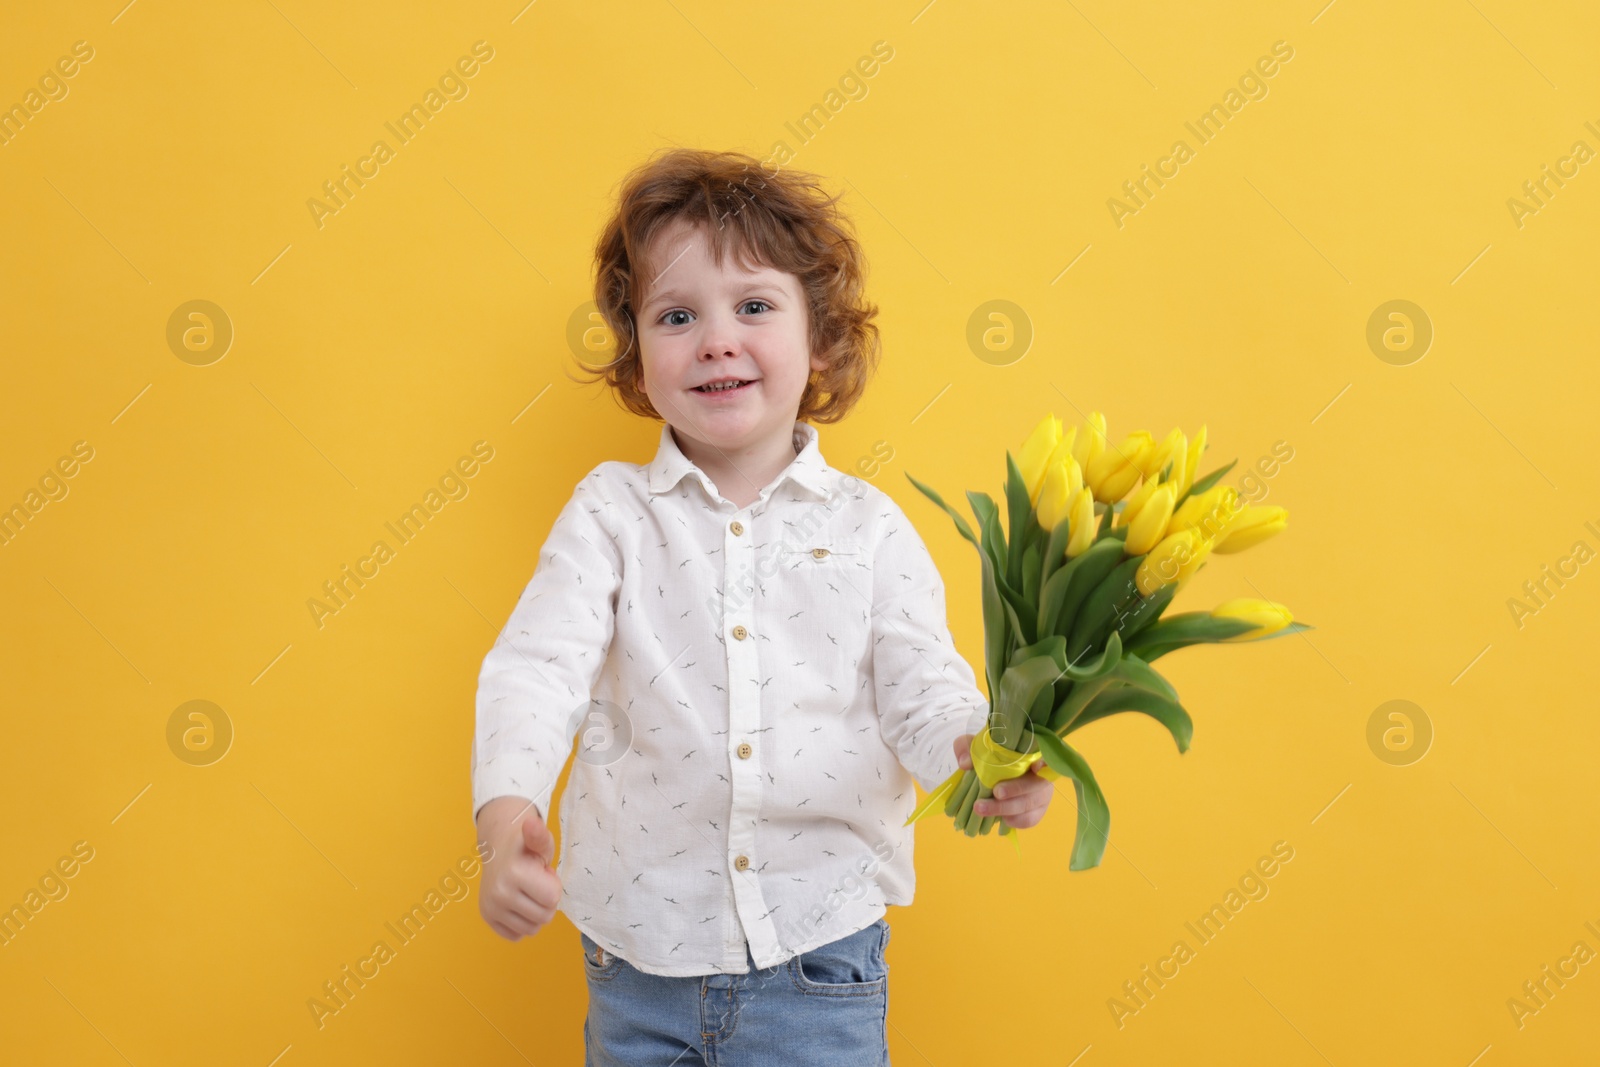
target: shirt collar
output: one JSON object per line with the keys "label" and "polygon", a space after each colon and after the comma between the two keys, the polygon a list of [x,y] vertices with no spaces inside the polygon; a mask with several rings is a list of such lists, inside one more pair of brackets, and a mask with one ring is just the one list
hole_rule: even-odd
{"label": "shirt collar", "polygon": [[[794,459],[763,492],[763,497],[783,482],[789,480],[823,498],[828,498],[832,489],[832,469],[826,463],[820,451],[818,430],[802,420],[794,424],[794,442],[798,452]],[[693,474],[699,478],[708,495],[714,498],[718,495],[709,479],[701,469],[683,454],[672,435],[670,425],[663,423],[657,454],[649,466],[648,488],[652,494],[663,493],[677,486],[684,477]]]}

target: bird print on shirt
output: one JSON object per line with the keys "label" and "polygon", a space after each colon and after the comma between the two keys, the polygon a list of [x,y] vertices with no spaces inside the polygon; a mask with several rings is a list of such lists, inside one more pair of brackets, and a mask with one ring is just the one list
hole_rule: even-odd
{"label": "bird print on shirt", "polygon": [[[899,827],[915,798],[908,776],[936,784],[954,768],[950,743],[986,705],[949,640],[939,577],[907,517],[879,490],[824,465],[810,427],[796,426],[810,447],[751,504],[736,508],[667,439],[651,465],[604,462],[582,480],[540,554],[540,564],[480,676],[473,782],[475,803],[509,791],[532,796],[545,812],[575,739],[583,742],[569,781],[562,852],[591,862],[571,864],[561,907],[586,923],[585,933],[643,970],[679,974],[744,971],[746,948],[766,966],[869,923],[887,903],[909,902],[909,828]],[[571,719],[579,738],[561,735],[563,709],[593,701],[609,703],[623,744],[588,737],[592,722]],[[867,861],[876,865],[865,895],[848,890]]]}

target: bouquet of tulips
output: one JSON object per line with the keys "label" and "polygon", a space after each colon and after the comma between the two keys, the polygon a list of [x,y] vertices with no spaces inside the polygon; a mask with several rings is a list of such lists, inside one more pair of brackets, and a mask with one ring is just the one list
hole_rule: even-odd
{"label": "bouquet of tulips", "polygon": [[1128,710],[1150,715],[1169,730],[1181,753],[1189,747],[1193,725],[1172,686],[1150,664],[1171,651],[1198,643],[1255,641],[1308,629],[1281,604],[1253,598],[1232,599],[1210,610],[1162,614],[1209,556],[1245,550],[1284,529],[1288,513],[1281,507],[1240,506],[1237,490],[1216,484],[1235,463],[1194,478],[1207,442],[1204,425],[1192,442],[1176,427],[1159,443],[1145,430],[1110,445],[1103,416],[1097,412],[1067,433],[1053,414],[1037,424],[1016,460],[1007,451],[1006,505],[1009,533],[1002,533],[998,506],[987,494],[967,492],[981,535],[935,491],[909,475],[913,484],[950,515],[961,534],[978,549],[981,560],[986,673],[991,704],[986,726],[971,742],[972,770],[959,770],[925,799],[906,824],[940,805],[966,835],[987,834],[997,817],[975,817],[972,808],[1000,782],[1020,775],[1042,759],[1041,776],[1072,780],[1079,814],[1070,870],[1098,866],[1108,839],[1109,808],[1087,761],[1065,740],[1066,735],[1094,721]]}

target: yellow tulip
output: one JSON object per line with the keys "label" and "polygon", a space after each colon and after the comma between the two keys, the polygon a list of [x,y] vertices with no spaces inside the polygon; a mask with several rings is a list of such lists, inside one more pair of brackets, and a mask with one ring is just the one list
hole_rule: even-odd
{"label": "yellow tulip", "polygon": [[1145,473],[1146,479],[1152,479],[1158,476],[1171,464],[1171,470],[1163,480],[1178,486],[1179,494],[1188,487],[1183,485],[1187,460],[1188,444],[1186,437],[1180,428],[1173,428],[1153,455],[1149,466]]}
{"label": "yellow tulip", "polygon": [[1125,437],[1119,445],[1108,448],[1084,467],[1085,480],[1094,490],[1095,500],[1110,504],[1122,499],[1142,476],[1157,445],[1148,431],[1138,431]]}
{"label": "yellow tulip", "polygon": [[1066,517],[1071,499],[1068,490],[1068,470],[1063,464],[1053,464],[1046,470],[1042,487],[1037,496],[1036,505],[1038,521],[1047,530],[1054,530],[1057,524]]}
{"label": "yellow tulip", "polygon": [[1053,415],[1048,415],[1037,424],[1026,441],[1016,462],[1024,483],[1028,489],[1031,501],[1036,503],[1042,488],[1049,461],[1061,438],[1062,427],[1061,420]]}
{"label": "yellow tulip", "polygon": [[1197,528],[1202,537],[1216,539],[1234,517],[1238,509],[1236,489],[1230,486],[1216,486],[1199,494],[1191,494],[1175,512],[1171,525],[1171,531],[1193,527]]}
{"label": "yellow tulip", "polygon": [[1286,527],[1287,513],[1285,508],[1278,506],[1255,507],[1247,505],[1234,516],[1218,537],[1216,551],[1226,554],[1242,551],[1255,545],[1282,531]]}
{"label": "yellow tulip", "polygon": [[1084,434],[1076,440],[1072,448],[1072,456],[1086,473],[1091,462],[1097,458],[1106,448],[1106,420],[1101,412],[1092,412],[1086,422]]}
{"label": "yellow tulip", "polygon": [[1206,426],[1202,425],[1195,438],[1189,443],[1185,471],[1185,477],[1178,487],[1178,491],[1180,496],[1188,492],[1197,475],[1199,461],[1206,446],[1207,434]]}
{"label": "yellow tulip", "polygon": [[1292,612],[1280,603],[1254,598],[1236,598],[1219,605],[1210,612],[1211,617],[1238,619],[1254,623],[1257,628],[1223,640],[1231,642],[1245,641],[1271,634],[1287,627],[1293,620]]}
{"label": "yellow tulip", "polygon": [[1216,546],[1214,539],[1204,538],[1197,529],[1191,529],[1193,550],[1188,557],[1180,561],[1178,572],[1179,589],[1195,574]]}
{"label": "yellow tulip", "polygon": [[1148,597],[1164,587],[1187,577],[1197,569],[1211,549],[1212,542],[1201,537],[1193,527],[1168,534],[1146,555],[1135,572],[1136,586],[1141,595]]}
{"label": "yellow tulip", "polygon": [[1149,552],[1165,537],[1172,514],[1175,496],[1173,488],[1169,483],[1161,483],[1139,511],[1129,527],[1125,550],[1128,555],[1141,555]]}
{"label": "yellow tulip", "polygon": [[1146,480],[1134,494],[1126,501],[1118,519],[1118,526],[1129,527],[1157,489],[1161,487],[1164,483],[1153,480]]}
{"label": "yellow tulip", "polygon": [[1065,554],[1069,559],[1079,556],[1091,546],[1095,539],[1096,529],[1092,492],[1089,487],[1085,486],[1079,489],[1072,499],[1069,518],[1070,526],[1070,534]]}
{"label": "yellow tulip", "polygon": [[1163,482],[1181,482],[1184,474],[1184,464],[1189,458],[1189,440],[1178,427],[1174,427],[1150,455],[1149,463],[1144,470],[1144,478],[1159,478],[1168,463],[1172,466],[1171,473],[1162,478]]}
{"label": "yellow tulip", "polygon": [[1067,495],[1068,502],[1072,500],[1077,496],[1078,490],[1083,487],[1083,477],[1081,468],[1077,462],[1070,453],[1070,442],[1077,429],[1073,428],[1063,440],[1063,444],[1069,444],[1066,453],[1061,456],[1060,462],[1066,471]]}

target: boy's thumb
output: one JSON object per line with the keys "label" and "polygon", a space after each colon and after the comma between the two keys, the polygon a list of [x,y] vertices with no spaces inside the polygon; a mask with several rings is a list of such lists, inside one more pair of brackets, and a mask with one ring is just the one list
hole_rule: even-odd
{"label": "boy's thumb", "polygon": [[535,813],[531,812],[522,822],[522,834],[524,846],[530,853],[542,857],[548,867],[554,857],[554,845],[553,836],[547,826]]}

